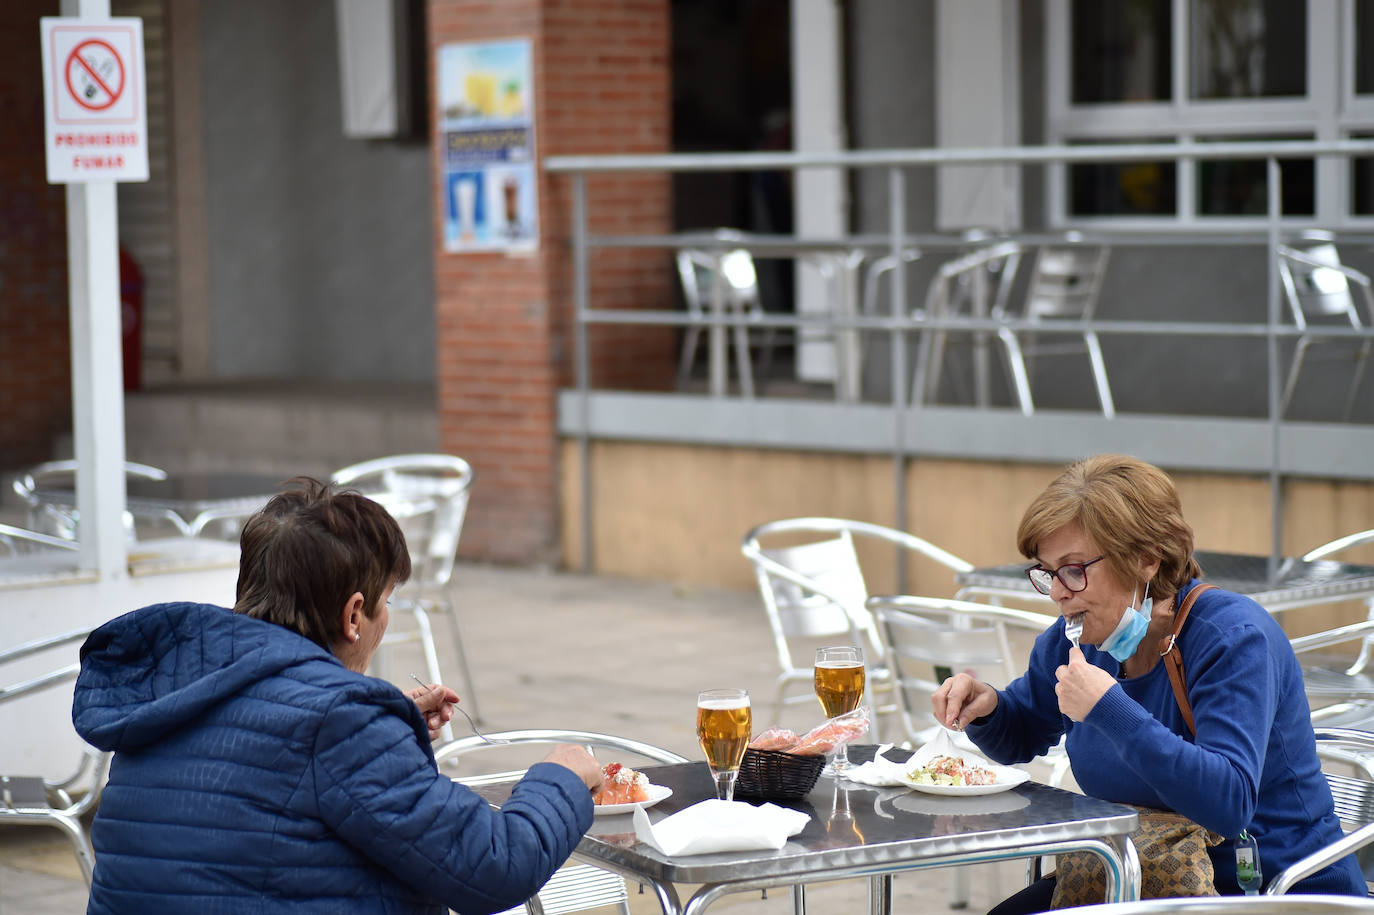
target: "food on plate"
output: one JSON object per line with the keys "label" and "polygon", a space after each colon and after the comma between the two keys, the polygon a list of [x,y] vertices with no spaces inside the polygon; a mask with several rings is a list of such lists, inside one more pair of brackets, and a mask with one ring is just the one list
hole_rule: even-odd
{"label": "food on plate", "polygon": [[966,763],[962,758],[947,756],[934,756],[922,766],[911,769],[907,776],[918,784],[950,786],[967,786],[990,785],[997,783],[997,776],[991,769]]}
{"label": "food on plate", "polygon": [[830,719],[801,737],[787,752],[798,755],[819,755],[831,752],[842,743],[847,744],[864,735],[868,729],[868,709],[864,706],[853,711]]}
{"label": "food on plate", "polygon": [[749,748],[757,750],[787,751],[798,743],[800,739],[796,733],[787,728],[770,728],[757,736],[748,744]]}
{"label": "food on plate", "polygon": [[618,763],[610,763],[603,766],[603,788],[593,796],[594,804],[600,806],[643,802],[649,799],[648,791],[649,783],[648,777],[642,773]]}

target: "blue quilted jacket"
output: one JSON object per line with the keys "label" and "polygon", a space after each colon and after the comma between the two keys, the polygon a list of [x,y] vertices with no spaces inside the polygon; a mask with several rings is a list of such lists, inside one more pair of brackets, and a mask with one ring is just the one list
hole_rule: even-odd
{"label": "blue quilted jacket", "polygon": [[387,682],[350,672],[322,648],[285,628],[203,604],[173,603],[151,606],[115,619],[96,630],[84,645],[72,712],[76,729],[93,746],[116,752],[92,832],[97,861],[88,911],[131,913],[440,913],[446,906],[466,915],[501,911],[529,898],[566,859],[592,821],[593,804],[583,782],[563,766],[542,763],[531,767],[504,807],[496,812],[472,792],[437,773],[423,718],[410,700]]}

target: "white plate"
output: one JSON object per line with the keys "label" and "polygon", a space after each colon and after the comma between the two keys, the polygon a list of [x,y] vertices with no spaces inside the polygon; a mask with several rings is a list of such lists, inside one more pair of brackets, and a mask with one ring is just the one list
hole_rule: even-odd
{"label": "white plate", "polygon": [[997,779],[995,783],[988,785],[980,785],[962,786],[921,784],[903,777],[903,782],[915,790],[928,794],[948,796],[959,796],[966,797],[999,793],[1023,783],[1029,779],[1029,774],[1022,770],[1011,767],[993,765],[988,767],[995,773]]}
{"label": "white plate", "polygon": [[649,784],[647,788],[648,799],[643,802],[608,805],[594,805],[594,813],[597,816],[623,814],[631,813],[636,807],[646,809],[671,796],[673,792],[671,788]]}

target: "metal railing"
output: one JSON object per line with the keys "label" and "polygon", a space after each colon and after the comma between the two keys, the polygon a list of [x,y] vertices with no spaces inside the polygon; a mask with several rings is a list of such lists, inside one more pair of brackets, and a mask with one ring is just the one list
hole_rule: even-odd
{"label": "metal railing", "polygon": [[[1072,321],[1072,331],[1087,330],[1103,335],[1158,335],[1251,337],[1265,339],[1270,459],[1271,574],[1282,555],[1282,496],[1279,340],[1299,335],[1374,338],[1374,328],[1300,328],[1281,322],[1281,294],[1276,258],[1285,228],[1314,226],[1313,217],[1283,218],[1280,158],[1374,156],[1374,140],[1346,140],[1049,146],[958,149],[903,149],[824,152],[562,156],[548,157],[543,163],[549,172],[568,175],[572,184],[572,228],[575,321],[574,336],[582,510],[582,566],[591,569],[590,376],[588,324],[773,328],[879,331],[890,335],[891,400],[896,528],[907,529],[905,426],[907,422],[908,333],[932,330],[985,332],[1047,330],[1046,322],[997,318],[916,316],[907,306],[905,252],[913,247],[925,250],[969,244],[966,239],[907,233],[906,173],[910,168],[956,165],[1057,165],[1155,161],[1190,163],[1202,160],[1265,160],[1267,164],[1267,211],[1253,232],[1238,232],[1232,224],[1211,232],[1191,226],[1186,233],[1123,229],[1075,232],[1078,241],[1156,245],[1199,244],[1214,245],[1263,243],[1267,250],[1267,319],[1264,323],[1113,321]],[[832,238],[758,235],[729,241],[701,232],[630,236],[594,236],[589,232],[587,176],[593,174],[795,170],[808,168],[885,169],[887,176],[889,232]],[[679,311],[597,309],[591,305],[589,253],[593,248],[698,248],[710,251],[739,248],[761,252],[786,250],[804,245],[881,252],[893,258],[891,316],[816,314],[771,315],[691,314]],[[1017,235],[1028,244],[1063,241],[1063,236]]]}

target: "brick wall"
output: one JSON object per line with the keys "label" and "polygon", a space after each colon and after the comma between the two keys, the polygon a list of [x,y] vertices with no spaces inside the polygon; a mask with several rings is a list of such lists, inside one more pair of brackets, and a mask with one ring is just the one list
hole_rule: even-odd
{"label": "brick wall", "polygon": [[59,13],[57,0],[10,0],[0,5],[0,125],[0,245],[0,473],[50,457],[54,438],[70,428],[71,408],[65,205],[64,189],[46,183],[39,18]]}
{"label": "brick wall", "polygon": [[[444,252],[441,223],[436,222],[436,328],[441,447],[469,459],[478,475],[461,545],[465,555],[508,561],[555,561],[558,529],[556,393],[574,382],[570,180],[540,173],[540,241],[534,257]],[[536,154],[663,153],[670,149],[669,2],[658,0],[428,0],[431,80],[436,78],[435,53],[441,44],[527,37],[533,45]],[[591,329],[591,378],[596,387],[667,388],[674,374],[674,333],[663,328],[610,326]],[[588,201],[593,233],[661,233],[671,229],[670,183],[663,174],[590,179]],[[591,293],[594,308],[672,308],[673,273],[668,252],[602,251],[593,259]],[[436,166],[435,201],[442,202]],[[437,163],[440,137],[433,138]],[[437,222],[445,207],[436,204]]]}

